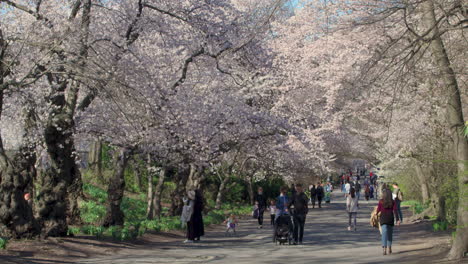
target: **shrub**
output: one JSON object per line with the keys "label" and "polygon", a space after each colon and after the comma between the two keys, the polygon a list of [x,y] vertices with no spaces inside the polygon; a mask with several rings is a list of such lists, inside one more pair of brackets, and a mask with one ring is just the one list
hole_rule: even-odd
{"label": "shrub", "polygon": [[0,249],[6,249],[8,243],[8,239],[6,238],[0,238]]}
{"label": "shrub", "polygon": [[82,220],[86,223],[99,223],[103,218],[105,216],[106,210],[105,206],[95,203],[97,202],[91,201],[80,202],[80,212]]}
{"label": "shrub", "polygon": [[99,203],[105,203],[107,200],[107,196],[108,196],[106,191],[100,188],[90,184],[84,184],[83,187],[83,192],[92,199],[98,202]]}
{"label": "shrub", "polygon": [[75,235],[79,234],[81,231],[79,227],[73,227],[69,226],[67,232],[67,234],[68,236]]}
{"label": "shrub", "polygon": [[424,211],[427,207],[428,206],[424,205],[418,201],[412,200],[408,200],[410,201],[404,201],[400,204],[403,206],[410,206],[413,212],[413,214],[418,214]]}
{"label": "shrub", "polygon": [[124,213],[125,217],[125,221],[128,222],[141,221],[145,219],[146,215],[146,208],[147,204],[144,200],[134,199],[126,197],[124,197],[122,201],[121,208]]}
{"label": "shrub", "polygon": [[448,222],[446,221],[439,221],[432,224],[434,232],[443,231],[447,230],[448,228]]}

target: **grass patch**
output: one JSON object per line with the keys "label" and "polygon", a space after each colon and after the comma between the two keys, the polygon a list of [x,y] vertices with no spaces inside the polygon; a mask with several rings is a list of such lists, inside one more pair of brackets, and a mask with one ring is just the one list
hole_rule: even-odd
{"label": "grass patch", "polygon": [[432,223],[433,229],[434,232],[445,231],[449,228],[449,225],[447,221],[438,221],[436,222]]}
{"label": "grass patch", "polygon": [[415,200],[410,200],[408,201],[403,201],[401,204],[401,206],[409,206],[414,214],[418,214],[423,212],[427,207],[420,202]]}
{"label": "grass patch", "polygon": [[[107,228],[99,226],[106,213],[107,192],[99,187],[89,184],[85,184],[83,190],[89,201],[80,202],[81,218],[87,225],[79,227],[69,227],[68,232],[69,235],[77,235],[81,234],[94,236],[98,239],[105,237],[111,237],[115,240],[125,240],[134,239],[142,235],[149,230],[160,232],[167,232],[173,230],[181,230],[183,227],[179,216],[169,217],[165,216],[154,220],[146,220],[146,195],[142,194],[134,198],[126,197],[123,198],[121,206],[125,216],[125,222],[124,226],[114,226]],[[251,206],[225,204],[218,210],[210,210],[204,217],[204,225],[220,224],[226,219],[229,214],[242,215],[246,215],[251,213]],[[208,200],[207,207],[212,208],[213,204]],[[168,208],[163,208],[163,212],[167,212]]]}

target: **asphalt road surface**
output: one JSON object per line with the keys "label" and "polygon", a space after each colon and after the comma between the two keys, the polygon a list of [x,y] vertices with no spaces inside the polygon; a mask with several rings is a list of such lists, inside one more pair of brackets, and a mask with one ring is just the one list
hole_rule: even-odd
{"label": "asphalt road surface", "polygon": [[168,243],[152,248],[147,247],[140,249],[122,250],[115,255],[83,260],[77,263],[99,264],[140,263],[227,263],[231,264],[254,263],[398,263],[441,263],[442,249],[436,245],[447,244],[447,237],[434,235],[434,233],[423,230],[416,225],[404,224],[395,228],[393,251],[392,255],[383,256],[380,244],[380,235],[377,229],[372,228],[369,224],[370,213],[377,202],[373,201],[369,202],[361,201],[356,232],[347,230],[348,219],[345,210],[345,201],[340,191],[333,193],[331,204],[326,204],[320,209],[310,209],[307,218],[303,245],[275,245],[272,241],[272,230],[269,224],[269,215],[265,214],[266,224],[263,229],[258,229],[256,219],[245,219],[240,222],[237,237],[225,237],[223,225],[206,234],[199,243],[185,244],[181,241]]}

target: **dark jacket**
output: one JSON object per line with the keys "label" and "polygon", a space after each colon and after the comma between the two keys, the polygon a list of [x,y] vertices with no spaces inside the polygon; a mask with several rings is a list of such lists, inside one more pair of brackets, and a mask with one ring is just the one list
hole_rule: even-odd
{"label": "dark jacket", "polygon": [[396,220],[399,221],[399,217],[397,211],[397,206],[394,200],[393,202],[393,206],[390,208],[384,208],[383,204],[383,200],[380,200],[378,204],[377,212],[379,212],[381,213],[380,220],[380,224],[383,225],[389,225],[393,226],[395,221],[395,216],[396,218]]}
{"label": "dark jacket", "polygon": [[255,201],[259,203],[258,204],[259,209],[265,209],[267,206],[267,200],[264,194],[261,194],[261,195],[257,193],[255,196]]}
{"label": "dark jacket", "polygon": [[290,207],[294,206],[294,210],[292,210],[295,215],[304,215],[308,213],[308,198],[303,192],[299,193],[296,192],[292,198],[290,203],[289,206]]}
{"label": "dark jacket", "polygon": [[316,191],[317,195],[317,197],[321,197],[320,198],[324,197],[324,190],[322,186],[318,186],[320,187],[317,187]]}
{"label": "dark jacket", "polygon": [[310,194],[311,198],[315,198],[317,196],[317,192],[315,187],[312,187],[310,190]]}
{"label": "dark jacket", "polygon": [[187,238],[190,240],[194,240],[194,239],[204,235],[204,229],[203,218],[202,214],[204,206],[203,202],[203,198],[198,192],[197,194],[194,203],[193,213],[190,220],[187,224]]}

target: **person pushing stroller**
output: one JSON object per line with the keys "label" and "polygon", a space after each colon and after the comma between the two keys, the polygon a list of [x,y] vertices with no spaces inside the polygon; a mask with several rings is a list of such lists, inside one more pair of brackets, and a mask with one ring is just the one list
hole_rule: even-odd
{"label": "person pushing stroller", "polygon": [[286,193],[287,191],[287,187],[280,187],[280,196],[277,197],[276,206],[276,215],[274,223],[274,227],[273,242],[283,244],[287,242],[292,243],[292,238],[293,224],[290,213],[288,208],[289,204],[289,198]]}

